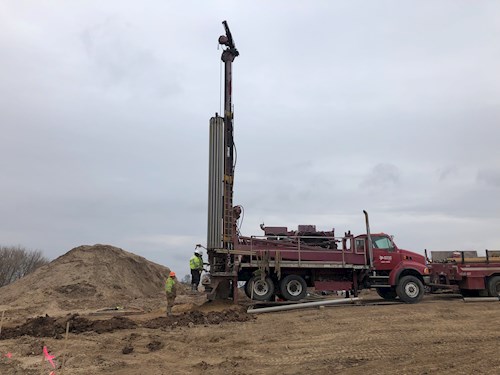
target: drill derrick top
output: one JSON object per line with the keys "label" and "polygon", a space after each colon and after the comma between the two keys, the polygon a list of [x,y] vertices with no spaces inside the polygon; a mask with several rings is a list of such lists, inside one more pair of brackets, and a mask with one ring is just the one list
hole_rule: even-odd
{"label": "drill derrick top", "polygon": [[228,48],[223,51],[221,58],[223,62],[232,61],[230,62],[234,61],[235,57],[239,56],[239,53],[235,46],[229,27],[226,21],[222,21],[226,32],[226,35],[221,35],[219,38],[219,44],[227,46]]}

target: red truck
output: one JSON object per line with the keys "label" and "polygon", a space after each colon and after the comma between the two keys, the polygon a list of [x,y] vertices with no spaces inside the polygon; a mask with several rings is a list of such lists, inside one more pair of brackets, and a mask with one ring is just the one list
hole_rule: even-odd
{"label": "red truck", "polygon": [[430,272],[430,286],[432,291],[436,291],[446,289],[453,290],[460,293],[464,296],[475,296],[479,295],[483,296],[500,297],[500,251],[486,251],[486,257],[468,257],[464,251],[456,252],[450,257],[437,261],[430,261],[428,265]]}
{"label": "red truck", "polygon": [[[320,291],[329,291],[348,290],[356,297],[359,290],[367,288],[375,288],[380,296],[389,300],[398,298],[407,303],[415,303],[421,300],[424,294],[424,286],[430,282],[429,273],[424,256],[419,254],[398,248],[391,236],[383,233],[370,234],[368,220],[368,215],[365,210],[367,234],[355,236],[347,232],[343,237],[334,237],[334,231],[322,232],[317,230],[313,225],[299,226],[298,231],[288,231],[286,227],[261,227],[264,231],[264,236],[238,237],[230,254],[234,256],[229,273],[211,272],[211,278],[234,277],[233,282],[245,282],[245,291],[248,296],[256,300],[269,300],[277,296],[283,299],[295,301],[305,298],[308,286]],[[207,282],[206,286],[214,294],[213,288]]]}
{"label": "red truck", "polygon": [[238,280],[247,282],[245,290],[248,295],[258,300],[268,300],[275,295],[288,300],[298,300],[304,298],[307,287],[313,287],[317,290],[326,291],[347,290],[356,296],[359,290],[367,288],[376,288],[379,295],[385,299],[393,299],[397,297],[404,302],[413,303],[420,301],[424,294],[424,285],[429,283],[429,273],[424,256],[398,248],[391,237],[385,233],[369,234],[368,215],[365,210],[367,226],[367,234],[354,236],[347,232],[342,238],[335,237],[333,232],[316,232],[315,226],[299,226],[298,232],[287,232],[285,227],[264,228],[265,238],[241,237],[236,247],[241,255],[238,260]]}

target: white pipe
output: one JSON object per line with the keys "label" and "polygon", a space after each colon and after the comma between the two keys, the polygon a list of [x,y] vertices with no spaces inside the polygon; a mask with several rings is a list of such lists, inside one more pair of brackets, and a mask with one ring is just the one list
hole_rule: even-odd
{"label": "white pipe", "polygon": [[500,297],[469,297],[465,298],[464,296],[463,301],[466,302],[498,302],[500,299]]}
{"label": "white pipe", "polygon": [[351,303],[361,299],[357,297],[353,298],[345,298],[341,299],[329,300],[310,302],[301,303],[288,305],[267,307],[263,308],[249,308],[246,313],[261,313],[279,311],[298,309],[320,306],[338,304]]}

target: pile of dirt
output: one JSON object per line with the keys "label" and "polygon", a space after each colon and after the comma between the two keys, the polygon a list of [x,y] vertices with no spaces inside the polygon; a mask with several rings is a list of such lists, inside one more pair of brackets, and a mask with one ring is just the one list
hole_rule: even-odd
{"label": "pile of dirt", "polygon": [[24,311],[34,314],[45,314],[56,315],[63,312],[93,310],[99,308],[114,306],[122,306],[133,304],[135,300],[162,296],[165,275],[169,272],[168,268],[149,261],[142,257],[113,246],[97,244],[93,246],[88,245],[76,247],[47,265],[40,268],[33,273],[7,286],[0,288],[0,305],[7,305],[10,310],[17,311]]}
{"label": "pile of dirt", "polygon": [[2,331],[2,335],[0,340],[10,339],[22,336],[43,337],[49,337],[61,340],[66,329],[67,322],[69,322],[69,332],[76,334],[93,331],[100,334],[125,329],[132,329],[140,327],[152,329],[182,327],[198,325],[213,325],[220,324],[224,322],[243,322],[256,318],[252,315],[242,311],[232,310],[204,313],[197,311],[193,311],[173,316],[156,318],[140,323],[134,321],[125,317],[114,317],[104,320],[90,320],[77,314],[73,314],[63,317],[54,318],[56,317],[44,316],[27,319],[25,323],[14,327],[5,327]]}
{"label": "pile of dirt", "polygon": [[154,329],[162,328],[166,328],[178,326],[207,325],[213,325],[220,324],[224,322],[245,322],[256,317],[245,312],[234,310],[215,311],[204,313],[197,311],[190,311],[177,316],[169,317],[160,317],[152,319],[142,324],[143,327]]}
{"label": "pile of dirt", "polygon": [[29,318],[24,324],[11,328],[6,327],[2,332],[1,340],[23,336],[46,337],[61,339],[66,328],[66,323],[70,321],[70,328],[69,332],[78,334],[80,333],[92,331],[99,333],[112,332],[121,329],[131,329],[136,328],[137,324],[132,320],[122,317],[116,317],[106,320],[100,320],[92,321],[76,314],[69,317],[54,318],[49,316],[33,318]]}

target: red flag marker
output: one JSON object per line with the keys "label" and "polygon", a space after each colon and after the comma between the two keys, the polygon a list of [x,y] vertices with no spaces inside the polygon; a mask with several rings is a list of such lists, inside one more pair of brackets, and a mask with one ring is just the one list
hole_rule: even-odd
{"label": "red flag marker", "polygon": [[54,365],[53,359],[57,356],[51,355],[49,354],[46,346],[43,347],[43,352],[46,359],[49,361],[53,368],[56,368],[55,363]]}

